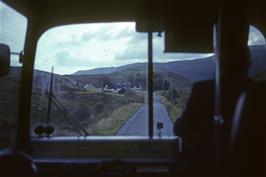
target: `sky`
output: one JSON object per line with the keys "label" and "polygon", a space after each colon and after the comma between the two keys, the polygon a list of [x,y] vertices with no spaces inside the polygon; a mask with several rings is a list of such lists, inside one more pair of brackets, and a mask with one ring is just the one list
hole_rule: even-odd
{"label": "sky", "polygon": [[[53,28],[46,32],[39,40],[37,50],[36,63],[43,68],[40,69],[45,70],[48,63],[55,66],[55,70],[60,73],[72,73],[78,70],[83,70],[102,67],[120,66],[122,65],[139,62],[147,62],[147,34],[143,33],[137,33],[135,30],[135,23],[106,23],[104,24],[93,24],[73,25],[62,27]],[[154,57],[154,61],[161,62],[176,60],[192,59],[194,58],[210,56],[210,54],[164,54],[163,37],[159,37],[155,33],[153,37]]]}
{"label": "sky", "polygon": [[[135,30],[135,22],[124,22],[122,23],[83,24],[75,25],[70,25],[52,28],[43,34],[38,41],[37,50],[35,58],[35,69],[47,71],[50,71],[53,65],[55,73],[62,74],[71,74],[79,70],[87,70],[102,67],[114,67],[137,62],[147,62],[147,34],[143,33],[137,33]],[[17,52],[23,50],[27,22],[26,18],[15,12],[0,1],[1,32],[0,43],[6,43],[10,45],[12,51]],[[154,61],[159,62],[165,62],[179,60],[196,59],[211,56],[212,54],[173,53],[169,54],[163,53],[164,49],[164,36],[160,37],[155,34],[153,35],[154,57]],[[250,29],[249,45],[265,44],[265,40],[260,32],[252,26]],[[13,57],[12,62],[13,65],[17,65],[17,58]]]}
{"label": "sky", "polygon": [[[7,6],[0,0],[0,43],[8,44],[12,52],[19,52],[23,50],[23,48],[25,40],[26,29],[27,23],[27,19],[23,16],[19,14],[15,11]],[[18,62],[18,57],[12,55],[11,58],[11,65],[19,65]]]}
{"label": "sky", "polygon": [[[49,70],[53,65],[55,68],[55,72],[62,74],[70,74],[75,72],[78,70],[85,70],[102,67],[114,67],[137,62],[147,62],[147,34],[143,33],[137,33],[135,30],[135,22],[123,23],[86,24],[64,26],[52,28],[42,35],[38,43],[37,50],[36,61],[35,65],[37,69],[44,70]],[[154,61],[159,62],[165,62],[177,60],[182,60],[202,58],[210,56],[213,54],[172,53],[170,54],[164,54],[164,36],[159,37],[155,33],[153,37],[154,57]],[[260,32],[251,26],[250,31],[249,45],[264,44],[265,42],[264,38],[261,36]]]}

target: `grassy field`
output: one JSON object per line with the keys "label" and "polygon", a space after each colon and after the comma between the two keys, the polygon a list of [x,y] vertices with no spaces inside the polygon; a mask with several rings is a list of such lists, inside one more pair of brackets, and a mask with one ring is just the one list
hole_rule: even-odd
{"label": "grassy field", "polygon": [[126,122],[143,104],[139,103],[129,103],[129,104],[121,106],[121,107],[113,111],[111,115],[91,125],[90,126],[89,124],[87,129],[90,134],[95,135],[115,135],[116,133]]}
{"label": "grassy field", "polygon": [[[113,135],[128,118],[142,105],[144,101],[143,96],[135,93],[131,93],[119,94],[110,92],[90,91],[62,91],[54,93],[57,98],[68,112],[68,116],[71,116],[74,120],[74,121],[79,123],[83,128],[87,130],[90,135]],[[78,135],[77,131],[60,110],[57,109],[54,104],[52,104],[51,115],[51,123],[56,127],[56,131],[54,136],[74,136]],[[47,112],[47,96],[44,95],[37,91],[33,93],[32,100],[32,109],[31,116],[33,118],[31,122],[31,128],[41,124],[45,124]],[[33,131],[31,135],[34,135]]]}

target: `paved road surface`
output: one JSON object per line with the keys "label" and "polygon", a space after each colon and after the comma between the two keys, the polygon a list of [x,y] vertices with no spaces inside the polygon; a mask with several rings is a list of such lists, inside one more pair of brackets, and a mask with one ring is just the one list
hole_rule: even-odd
{"label": "paved road surface", "polygon": [[[147,136],[148,134],[148,109],[147,105],[144,105],[131,117],[117,133],[116,135],[123,136]],[[165,107],[160,102],[158,96],[154,96],[154,101],[153,105],[154,111],[154,134],[155,136],[159,134],[159,132],[157,129],[157,122],[163,122],[163,128],[161,131],[161,135],[164,136],[172,136],[173,134],[173,124],[169,116]]]}

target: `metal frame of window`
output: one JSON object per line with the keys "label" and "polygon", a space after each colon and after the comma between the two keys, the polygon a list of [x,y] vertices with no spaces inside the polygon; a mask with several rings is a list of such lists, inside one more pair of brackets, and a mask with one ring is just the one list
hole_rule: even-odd
{"label": "metal frame of window", "polygon": [[153,35],[152,37],[153,32],[151,31],[149,31],[148,34],[148,121],[149,119],[148,128],[148,134],[151,139],[153,138],[153,131],[154,127],[153,120]]}

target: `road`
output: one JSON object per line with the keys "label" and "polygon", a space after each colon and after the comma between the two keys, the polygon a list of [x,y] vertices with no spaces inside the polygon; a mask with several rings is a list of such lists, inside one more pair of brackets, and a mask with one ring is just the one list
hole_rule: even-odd
{"label": "road", "polygon": [[[147,136],[148,134],[148,106],[144,105],[123,125],[117,133],[116,135],[121,136]],[[154,100],[153,104],[154,112],[154,134],[156,137],[159,133],[159,129],[158,131],[157,126],[158,121],[163,123],[163,127],[161,130],[161,135],[164,136],[172,136],[173,134],[173,124],[171,120],[165,107],[160,102],[158,96],[154,95]]]}

